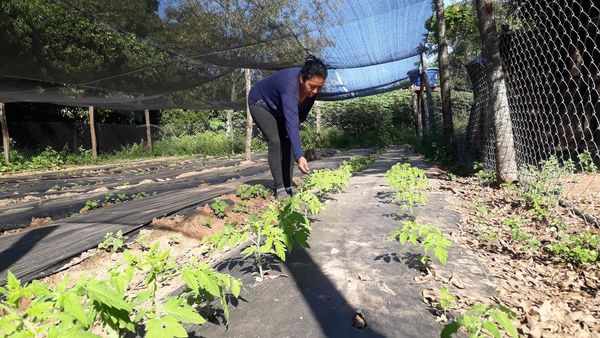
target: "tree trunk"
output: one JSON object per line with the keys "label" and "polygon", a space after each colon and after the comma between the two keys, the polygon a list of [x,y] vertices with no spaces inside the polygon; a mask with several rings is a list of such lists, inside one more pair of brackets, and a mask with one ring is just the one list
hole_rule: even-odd
{"label": "tree trunk", "polygon": [[150,155],[152,153],[153,149],[152,143],[151,130],[150,119],[149,110],[145,110],[144,112],[146,125],[147,149],[147,151]]}
{"label": "tree trunk", "polygon": [[419,101],[419,97],[416,91],[411,91],[411,94],[413,106],[413,112],[415,123],[415,130],[416,136],[421,137],[422,137],[422,125],[420,108]]}
{"label": "tree trunk", "polygon": [[233,120],[232,122],[233,116],[233,110],[226,110],[227,117],[226,126],[226,134],[230,136],[230,140],[233,140],[233,124],[232,126]]}
{"label": "tree trunk", "polygon": [[246,161],[251,161],[251,148],[253,123],[252,118],[250,111],[248,102],[248,98],[251,87],[251,76],[250,69],[245,69],[245,75],[246,97],[246,109],[247,119],[246,132],[245,153],[245,157]]}
{"label": "tree trunk", "polygon": [[88,107],[89,115],[90,134],[91,138],[92,154],[94,160],[98,159],[97,158],[97,148],[96,137],[94,119],[94,109],[93,105]]}
{"label": "tree trunk", "polygon": [[449,68],[448,45],[446,35],[444,4],[444,0],[436,0],[435,2],[436,8],[437,22],[438,32],[437,30],[438,44],[438,59],[440,75],[441,97],[444,141],[447,146],[451,145],[453,141],[453,120],[451,102],[451,88]]}
{"label": "tree trunk", "polygon": [[435,115],[435,107],[432,95],[428,77],[428,68],[426,60],[424,50],[421,53],[422,77],[422,83],[424,87],[427,100],[427,110],[428,114],[429,134],[433,135],[436,133],[437,129]]}
{"label": "tree trunk", "polygon": [[498,38],[495,23],[493,19],[493,7],[492,0],[475,0],[479,23],[479,27],[482,44],[482,54],[485,62],[486,70],[486,75],[489,93],[488,110],[488,117],[493,119],[494,130],[495,134],[496,168],[496,175],[498,183],[512,182],[517,180],[517,175],[516,154],[514,146],[514,139],[511,119],[507,96],[506,81],[498,46]]}
{"label": "tree trunk", "polygon": [[425,104],[425,88],[423,76],[421,73],[420,88],[418,95],[419,109],[421,114],[422,126],[422,130],[423,136],[427,137],[428,136],[430,135],[430,124]]}
{"label": "tree trunk", "polygon": [[321,105],[320,101],[315,101],[315,105],[316,121],[316,132],[319,137],[321,135],[322,127],[322,116]]}
{"label": "tree trunk", "polygon": [[4,103],[0,102],[0,124],[2,131],[3,148],[4,158],[4,163],[8,165],[9,163],[10,165],[10,141],[8,129]]}

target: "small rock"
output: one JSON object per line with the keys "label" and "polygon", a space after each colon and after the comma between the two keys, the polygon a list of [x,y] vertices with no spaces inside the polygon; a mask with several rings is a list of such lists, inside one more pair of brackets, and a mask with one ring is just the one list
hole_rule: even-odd
{"label": "small rock", "polygon": [[330,255],[334,255],[340,252],[337,248],[332,248],[330,253],[332,254]]}
{"label": "small rock", "polygon": [[452,285],[453,285],[459,289],[464,289],[465,287],[463,282],[458,278],[457,277],[453,277],[452,281]]}
{"label": "small rock", "polygon": [[364,281],[370,281],[371,279],[369,277],[362,274],[358,273],[358,276],[359,280]]}
{"label": "small rock", "polygon": [[361,312],[357,312],[353,317],[352,322],[352,326],[358,329],[361,329],[367,326],[367,323],[362,313]]}

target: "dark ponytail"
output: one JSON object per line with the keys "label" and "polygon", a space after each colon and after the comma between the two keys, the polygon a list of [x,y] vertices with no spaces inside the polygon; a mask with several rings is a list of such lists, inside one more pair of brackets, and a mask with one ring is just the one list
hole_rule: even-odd
{"label": "dark ponytail", "polygon": [[303,66],[300,72],[303,80],[306,80],[314,76],[318,76],[324,78],[322,79],[327,79],[328,72],[327,68],[321,60],[312,54],[307,57]]}

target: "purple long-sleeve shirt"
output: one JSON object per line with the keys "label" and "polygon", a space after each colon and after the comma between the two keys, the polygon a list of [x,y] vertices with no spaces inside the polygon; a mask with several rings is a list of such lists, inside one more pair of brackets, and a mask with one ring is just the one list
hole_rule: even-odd
{"label": "purple long-sleeve shirt", "polygon": [[248,101],[250,105],[262,100],[266,104],[266,108],[276,117],[283,117],[287,133],[290,140],[294,157],[296,161],[304,155],[301,145],[299,128],[301,122],[304,122],[315,101],[315,97],[307,97],[302,104],[299,101],[299,87],[300,67],[295,67],[282,70],[262,80],[253,86],[249,94]]}

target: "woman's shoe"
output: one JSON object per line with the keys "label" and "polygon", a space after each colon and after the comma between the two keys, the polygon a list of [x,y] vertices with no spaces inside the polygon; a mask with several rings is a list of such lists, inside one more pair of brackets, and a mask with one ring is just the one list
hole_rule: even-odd
{"label": "woman's shoe", "polygon": [[276,198],[277,199],[284,199],[289,197],[290,196],[286,188],[278,188],[280,189],[276,189],[274,195]]}
{"label": "woman's shoe", "polygon": [[285,187],[285,190],[289,196],[292,196],[296,194],[296,190],[291,187]]}

